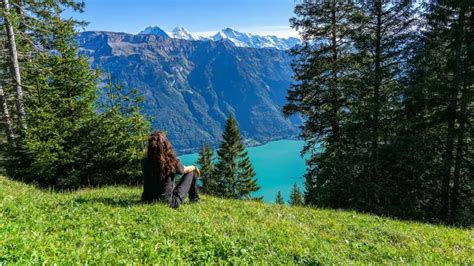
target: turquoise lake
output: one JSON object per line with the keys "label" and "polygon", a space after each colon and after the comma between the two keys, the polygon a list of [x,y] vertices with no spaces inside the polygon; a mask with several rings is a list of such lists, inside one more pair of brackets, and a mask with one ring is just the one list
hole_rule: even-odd
{"label": "turquoise lake", "polygon": [[[278,191],[280,190],[285,200],[288,200],[292,188],[295,183],[299,186],[302,192],[304,188],[305,159],[299,156],[305,142],[294,140],[278,140],[259,146],[246,148],[255,171],[259,186],[261,187],[259,191],[253,194],[255,196],[264,196],[264,202],[273,203]],[[199,154],[191,154],[183,155],[179,157],[182,163],[186,165],[195,164]]]}

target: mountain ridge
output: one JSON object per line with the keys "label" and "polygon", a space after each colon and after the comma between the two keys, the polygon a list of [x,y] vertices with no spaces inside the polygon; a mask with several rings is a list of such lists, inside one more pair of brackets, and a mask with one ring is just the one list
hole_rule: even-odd
{"label": "mountain ridge", "polygon": [[301,44],[301,40],[295,37],[281,38],[275,36],[269,35],[264,36],[255,34],[243,33],[231,28],[226,28],[219,31],[213,35],[205,37],[205,36],[194,35],[182,26],[175,27],[172,31],[166,31],[157,26],[149,26],[137,34],[150,34],[170,38],[190,40],[209,40],[218,41],[224,39],[228,39],[235,45],[239,47],[260,48],[273,48],[281,50],[288,50],[297,45]]}
{"label": "mountain ridge", "polygon": [[232,112],[236,116],[243,138],[250,144],[259,144],[278,139],[295,138],[299,135],[298,118],[286,119],[282,113],[282,107],[285,102],[287,90],[292,82],[291,57],[286,51],[275,49],[262,49],[237,47],[230,40],[210,41],[212,40],[192,41],[148,34],[134,34],[107,32],[84,32],[77,36],[81,54],[88,56],[91,66],[111,74],[112,78],[127,89],[137,88],[145,99],[144,106],[150,116],[154,119],[153,126],[167,131],[170,139],[180,153],[194,152],[204,144],[215,146],[219,143],[227,116]]}

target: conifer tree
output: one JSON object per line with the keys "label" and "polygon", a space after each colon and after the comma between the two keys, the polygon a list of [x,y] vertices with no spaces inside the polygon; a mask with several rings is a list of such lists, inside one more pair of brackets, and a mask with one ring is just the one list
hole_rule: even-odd
{"label": "conifer tree", "polygon": [[105,87],[104,97],[107,101],[98,101],[98,85],[99,72],[91,70],[86,58],[78,56],[75,27],[79,24],[75,20],[61,18],[62,8],[54,7],[70,1],[50,1],[38,3],[31,1],[31,8],[37,8],[42,16],[38,20],[48,26],[46,33],[41,26],[38,31],[29,31],[29,36],[43,45],[44,50],[40,51],[26,44],[19,48],[29,56],[22,78],[23,84],[28,90],[25,108],[27,114],[25,122],[29,125],[16,140],[16,145],[10,147],[7,168],[10,177],[44,186],[54,186],[60,188],[74,188],[83,186],[122,183],[131,184],[141,182],[139,162],[149,124],[139,112],[139,97],[135,95],[127,95],[116,86]]}
{"label": "conifer tree", "polygon": [[[412,1],[389,2],[380,0],[356,2],[344,9],[344,19],[331,23],[335,6],[338,11],[338,1],[308,1],[297,4],[292,25],[299,30],[305,41],[302,47],[294,50],[297,60],[294,66],[296,83],[288,96],[289,103],[285,108],[286,114],[299,113],[306,117],[302,135],[306,142],[305,151],[311,155],[307,163],[305,203],[338,208],[348,208],[393,215],[398,217],[468,225],[472,210],[472,190],[469,182],[473,167],[472,133],[473,79],[473,52],[474,6],[467,1],[445,1],[423,2],[416,15]],[[331,29],[347,33],[336,38],[336,43],[347,44],[345,69],[336,64],[336,80],[331,75],[332,69],[327,62],[336,62],[320,56],[331,47]],[[321,88],[334,92],[327,82],[335,80],[340,98],[340,115],[336,116],[334,101]],[[330,121],[340,121],[336,132]],[[318,151],[315,145],[320,141],[324,149]],[[337,55],[344,54],[340,46]],[[319,56],[320,60],[310,60]]]}
{"label": "conifer tree", "polygon": [[214,167],[212,159],[213,157],[213,152],[210,146],[203,145],[199,153],[198,164],[201,172],[202,186],[202,192],[209,194],[215,194],[217,187],[217,182],[214,176]]}
{"label": "conifer tree", "polygon": [[295,183],[292,189],[292,191],[290,195],[289,204],[293,206],[301,206],[304,204],[304,200],[302,194],[299,189],[298,185]]}
{"label": "conifer tree", "polygon": [[[16,118],[15,129],[20,130],[26,130],[26,104],[28,91],[35,82],[24,77],[26,71],[33,69],[40,69],[41,65],[35,65],[32,60],[34,56],[40,53],[46,53],[54,52],[54,48],[50,47],[51,37],[55,32],[53,20],[62,12],[67,9],[71,9],[75,11],[82,11],[84,6],[84,2],[75,0],[30,1],[6,0],[0,1],[2,21],[0,20],[2,32],[2,37],[5,36],[5,48],[8,52],[8,56],[4,58],[7,63],[4,71],[8,74],[5,79],[12,87],[11,94],[15,96],[14,106],[16,106],[15,113],[11,112],[11,116]],[[76,26],[83,25],[83,22],[71,20]],[[7,83],[3,85],[7,88]]]}
{"label": "conifer tree", "polygon": [[[287,116],[298,113],[306,120],[302,128],[302,136],[305,141],[303,152],[310,155],[307,165],[306,184],[307,204],[322,204],[321,200],[317,200],[317,195],[327,195],[331,193],[320,193],[316,191],[318,186],[316,180],[316,174],[321,186],[333,190],[341,190],[339,184],[345,183],[344,179],[346,175],[336,176],[329,167],[323,167],[324,163],[333,159],[339,161],[344,150],[341,128],[342,124],[347,123],[347,116],[350,105],[350,98],[353,88],[354,59],[352,52],[353,47],[349,39],[353,30],[351,23],[351,17],[355,8],[353,4],[334,0],[328,1],[316,1],[306,0],[295,6],[295,17],[290,21],[293,28],[299,32],[303,39],[303,45],[291,50],[295,57],[293,66],[296,82],[288,93],[288,103],[284,108],[284,112]],[[321,156],[320,152],[317,148],[320,143],[324,143],[325,156]],[[342,196],[345,193],[333,193]],[[330,196],[327,201],[333,202]],[[330,183],[329,187],[323,183]]]}
{"label": "conifer tree", "polygon": [[[306,175],[306,203],[338,208],[342,207],[373,211],[383,209],[387,212],[392,207],[389,202],[401,198],[396,196],[399,190],[390,185],[396,178],[381,172],[383,167],[388,164],[384,159],[394,157],[380,154],[390,150],[388,145],[397,135],[393,134],[400,105],[398,100],[401,96],[398,86],[406,57],[405,53],[410,42],[410,31],[413,19],[409,1],[391,3],[380,1],[347,3],[339,1],[313,1],[307,0],[297,5],[295,9],[296,17],[292,19],[292,26],[299,31],[305,42],[301,47],[294,50],[297,60],[294,65],[296,83],[288,94],[289,103],[285,108],[286,114],[300,113],[306,118],[302,135],[306,143],[304,152],[309,152],[311,156],[307,162],[308,168]],[[322,150],[317,149],[318,144],[322,144]]]}
{"label": "conifer tree", "polygon": [[218,160],[215,169],[214,174],[217,181],[217,185],[216,194],[225,197],[243,199],[251,199],[251,193],[256,191],[259,189],[253,168],[241,139],[240,132],[233,114],[231,114],[227,120],[223,136],[223,140],[217,151]]}
{"label": "conifer tree", "polygon": [[[473,102],[474,81],[472,77],[474,73],[472,66],[474,55],[473,49],[474,23],[474,6],[466,1],[452,2],[448,1],[431,5],[430,21],[432,28],[431,34],[442,33],[442,38],[436,39],[446,46],[437,47],[446,51],[446,58],[440,59],[446,64],[442,70],[446,79],[442,88],[449,93],[445,96],[449,100],[443,109],[447,112],[443,123],[446,127],[444,146],[443,162],[440,173],[442,177],[442,205],[441,212],[444,222],[455,223],[460,220],[463,212],[470,211],[465,209],[466,204],[460,204],[462,195],[467,196],[462,191],[469,186],[469,181],[461,172],[468,175],[473,166],[472,153],[466,145],[469,141],[467,134],[470,122],[468,114]],[[474,197],[471,192],[471,201]],[[468,195],[466,203],[470,200]]]}
{"label": "conifer tree", "polygon": [[282,195],[280,191],[278,191],[275,199],[275,204],[280,205],[285,205],[285,203]]}
{"label": "conifer tree", "polygon": [[9,62],[10,70],[12,74],[12,79],[14,83],[15,92],[16,100],[16,104],[18,115],[20,128],[25,130],[26,126],[25,117],[26,115],[25,110],[24,97],[23,86],[21,80],[20,68],[19,64],[17,44],[17,39],[12,20],[15,20],[15,15],[10,5],[10,0],[2,0],[2,15],[4,19],[4,26],[8,42],[9,58]]}
{"label": "conifer tree", "polygon": [[424,214],[432,220],[445,222],[453,224],[467,224],[472,210],[472,195],[469,182],[473,167],[472,145],[465,145],[473,141],[468,137],[472,132],[472,116],[467,115],[472,108],[473,75],[472,62],[474,57],[473,48],[474,25],[473,6],[463,1],[449,1],[447,2],[434,2],[425,4],[425,14],[426,26],[415,50],[415,56],[412,62],[413,66],[410,72],[407,97],[407,108],[410,124],[415,125],[414,130],[398,133],[400,137],[412,136],[418,140],[422,140],[422,145],[416,145],[415,150],[424,150],[424,156],[411,151],[407,164],[412,161],[417,170],[424,169],[418,175],[424,177],[419,179],[424,189],[417,194],[423,196],[423,203]]}
{"label": "conifer tree", "polygon": [[13,124],[12,120],[10,116],[10,108],[9,108],[7,99],[2,84],[0,84],[0,101],[2,118],[1,123],[3,127],[5,127],[6,134],[8,142],[13,145],[14,133],[13,128]]}
{"label": "conifer tree", "polygon": [[350,191],[358,191],[356,208],[368,210],[383,209],[392,206],[405,206],[405,203],[393,203],[398,199],[403,199],[396,195],[399,191],[393,181],[390,174],[385,174],[386,165],[390,165],[389,160],[393,158],[392,144],[397,138],[395,127],[399,126],[398,118],[403,106],[399,100],[403,94],[401,80],[405,75],[406,62],[409,58],[410,48],[414,39],[414,29],[415,23],[414,10],[411,1],[401,1],[392,3],[380,0],[357,3],[357,9],[352,20],[357,30],[351,36],[354,43],[355,56],[359,64],[358,72],[357,87],[353,96],[360,101],[355,107],[351,122],[357,121],[357,127],[355,132],[349,132],[358,143],[357,153],[361,156],[357,168],[362,169],[358,175],[360,187]]}

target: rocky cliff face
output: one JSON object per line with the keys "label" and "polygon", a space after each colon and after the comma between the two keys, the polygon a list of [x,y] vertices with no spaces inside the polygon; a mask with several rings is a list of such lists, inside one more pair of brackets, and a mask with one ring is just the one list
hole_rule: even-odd
{"label": "rocky cliff face", "polygon": [[181,152],[195,151],[203,144],[216,145],[220,139],[226,118],[231,112],[235,114],[243,135],[247,140],[255,142],[265,142],[270,140],[293,137],[299,134],[294,122],[284,118],[280,109],[284,103],[287,90],[292,80],[291,75],[290,58],[287,52],[275,49],[260,49],[237,47],[228,40],[214,41],[194,41],[162,37],[155,35],[143,34],[135,35],[123,33],[99,32],[84,32],[78,36],[81,52],[89,57],[93,67],[100,67],[103,72],[108,72],[116,80],[126,88],[137,88],[145,98],[145,108],[153,120],[153,126],[157,129],[165,130],[177,150]]}

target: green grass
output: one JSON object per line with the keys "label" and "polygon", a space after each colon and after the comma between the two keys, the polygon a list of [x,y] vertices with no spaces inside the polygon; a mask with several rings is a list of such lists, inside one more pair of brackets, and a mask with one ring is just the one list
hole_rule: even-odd
{"label": "green grass", "polygon": [[140,188],[112,187],[97,189],[89,189],[68,193],[45,191],[0,177],[0,262],[25,264],[32,263],[64,264],[74,262],[98,264],[161,263],[245,263],[277,264],[310,263],[428,263],[444,264],[461,263],[472,264],[474,256],[473,230],[451,228],[427,224],[394,220],[352,212],[266,205],[258,202],[227,200],[206,196],[200,204],[186,204],[176,211],[161,204],[143,205],[139,203]]}

